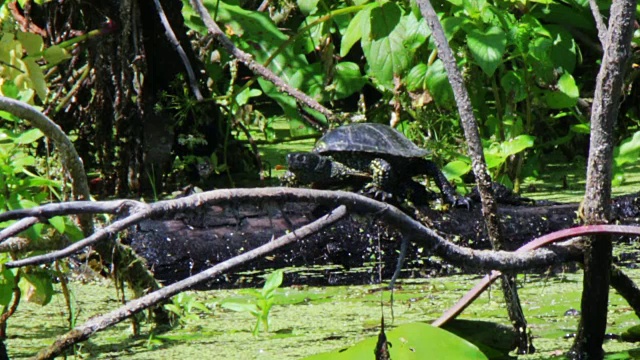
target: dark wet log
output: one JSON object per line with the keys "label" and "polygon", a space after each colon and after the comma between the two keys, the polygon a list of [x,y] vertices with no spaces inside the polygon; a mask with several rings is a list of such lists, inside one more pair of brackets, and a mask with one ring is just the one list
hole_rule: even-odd
{"label": "dark wet log", "polygon": [[[262,244],[289,231],[312,221],[323,214],[323,210],[312,204],[262,204],[253,206],[240,204],[236,206],[202,208],[195,212],[177,214],[170,218],[146,220],[127,234],[127,242],[145,258],[158,279],[167,283],[174,282]],[[237,272],[218,279],[208,286],[216,287],[243,286],[243,282],[255,280],[252,276],[243,276],[239,273],[286,267],[295,267],[301,270],[284,278],[288,283],[320,285],[376,282],[379,275],[373,263],[381,256],[384,266],[383,277],[388,280],[395,269],[401,235],[372,218],[348,216],[327,230],[299,241],[269,257],[254,261]],[[577,225],[576,221],[579,204],[505,205],[499,207],[499,216],[508,249],[513,250],[538,236]],[[491,247],[484,228],[479,204],[474,204],[470,210],[458,209],[441,211],[421,207],[418,218],[456,243],[478,249],[487,249]],[[452,269],[413,245],[408,254],[405,275],[443,273]],[[640,217],[640,198],[638,193],[613,199],[612,214],[621,224],[637,224]],[[381,246],[380,254],[377,249],[379,242]]]}

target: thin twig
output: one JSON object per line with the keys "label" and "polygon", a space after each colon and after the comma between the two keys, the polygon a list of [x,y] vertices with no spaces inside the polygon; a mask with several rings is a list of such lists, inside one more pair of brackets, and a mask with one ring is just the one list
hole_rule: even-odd
{"label": "thin twig", "polygon": [[168,40],[177,52],[185,67],[192,92],[198,101],[203,101],[203,96],[199,89],[197,80],[195,74],[187,56],[178,39],[173,31],[159,0],[154,0],[154,3],[163,26],[164,27],[166,36]]}
{"label": "thin twig", "polygon": [[605,48],[607,31],[607,27],[605,23],[597,3],[596,0],[589,0],[589,5],[595,21],[599,40],[602,47]]}
{"label": "thin twig", "polygon": [[37,217],[26,217],[12,224],[4,229],[0,230],[0,244],[5,240],[23,231],[40,222],[40,219]]}

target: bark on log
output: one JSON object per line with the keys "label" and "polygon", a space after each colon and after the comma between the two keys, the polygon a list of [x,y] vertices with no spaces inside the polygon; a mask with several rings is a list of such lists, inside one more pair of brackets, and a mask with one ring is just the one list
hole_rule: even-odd
{"label": "bark on log", "polygon": [[[130,231],[126,240],[134,250],[145,258],[158,279],[166,283],[175,282],[252,248],[259,246],[284,233],[308,223],[324,214],[324,210],[311,203],[300,204],[274,204],[240,205],[224,208],[216,206],[176,215],[172,217],[146,220]],[[255,261],[233,274],[229,274],[207,285],[211,287],[233,287],[253,285],[254,276],[242,276],[241,272],[250,272],[285,267],[301,268],[285,277],[286,283],[318,285],[332,285],[376,282],[379,276],[373,262],[379,257],[377,246],[380,242],[384,278],[389,279],[395,270],[401,234],[370,218],[348,216],[327,230],[296,242],[270,257]],[[499,217],[508,250],[514,250],[532,239],[551,232],[575,226],[579,203],[534,205],[500,205]],[[459,244],[478,249],[491,249],[489,238],[485,232],[479,204],[474,204],[470,210],[462,209],[440,211],[420,207],[418,217],[435,230]],[[421,275],[447,272],[453,269],[424,253],[413,245],[409,250],[403,276],[414,275],[417,270]],[[640,193],[614,198],[611,210],[614,219],[623,224],[638,224],[640,217]]]}

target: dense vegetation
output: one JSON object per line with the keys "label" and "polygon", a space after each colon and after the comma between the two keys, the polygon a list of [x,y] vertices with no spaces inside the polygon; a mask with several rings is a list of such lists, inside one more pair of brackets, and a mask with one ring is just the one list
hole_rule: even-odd
{"label": "dense vegetation", "polygon": [[[93,198],[133,197],[154,200],[173,197],[189,184],[207,190],[224,187],[276,184],[286,154],[297,140],[315,138],[323,131],[352,121],[384,122],[401,130],[419,146],[432,150],[447,176],[463,194],[471,188],[474,180],[453,92],[432,35],[417,4],[410,2],[326,1],[310,0],[268,2],[207,0],[203,3],[230,43],[214,36],[189,2],[141,0],[125,10],[111,2],[0,1],[0,95],[32,105],[55,121],[79,151]],[[555,164],[573,164],[585,168],[589,147],[591,109],[605,41],[589,2],[449,0],[433,2],[467,87],[481,137],[484,154],[493,178],[520,193],[524,180],[535,182]],[[0,213],[82,197],[76,192],[77,180],[71,181],[59,145],[17,115],[0,110]],[[53,296],[53,279],[60,280],[72,329],[77,317],[64,281],[70,264],[62,260],[49,265],[0,270],[0,339],[7,337],[7,321],[23,299],[46,306]],[[636,46],[640,40],[640,31],[635,30],[629,64],[626,68],[615,136],[613,185],[626,182],[625,172],[640,156],[640,111]],[[65,246],[88,235],[88,228],[60,215],[30,228],[0,247],[1,264]],[[270,292],[262,293],[263,307],[254,310],[258,326],[267,324]],[[229,46],[250,55],[253,61],[273,72],[264,76],[255,66],[229,51]],[[97,248],[100,257],[88,257],[97,271],[106,271],[107,252]],[[273,83],[274,76],[310,97],[306,100]],[[191,304],[186,299],[168,310],[186,317]],[[609,18],[609,2],[597,2],[603,18]],[[166,34],[162,18],[172,25],[173,35]],[[7,220],[0,228],[6,228],[15,223]]]}

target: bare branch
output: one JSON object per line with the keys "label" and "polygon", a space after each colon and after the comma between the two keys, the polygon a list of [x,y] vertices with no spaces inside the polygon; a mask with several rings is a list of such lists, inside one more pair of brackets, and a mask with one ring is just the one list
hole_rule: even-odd
{"label": "bare branch", "polygon": [[108,238],[108,236],[114,234],[131,226],[139,222],[149,216],[150,211],[145,209],[135,213],[123,219],[119,220],[108,226],[97,231],[92,235],[69,246],[61,250],[55,251],[45,254],[5,263],[8,268],[49,263],[72,255],[86,247],[94,244],[101,240]]}
{"label": "bare branch", "polygon": [[203,101],[203,95],[201,94],[195,74],[187,56],[179,41],[174,33],[162,7],[159,0],[154,0],[154,3],[163,26],[168,40],[176,50],[184,65],[187,73],[191,90],[198,101]]}
{"label": "bare branch", "polygon": [[60,203],[54,203],[26,209],[19,209],[6,212],[0,214],[0,222],[20,219],[28,216],[48,219],[52,217],[59,216],[79,214],[116,214],[133,207],[142,205],[143,203],[133,200],[113,200],[109,201],[79,201]]}
{"label": "bare branch", "polygon": [[596,0],[589,0],[589,4],[595,21],[599,39],[602,47],[605,48],[607,32],[607,28],[597,3]]}
{"label": "bare branch", "polygon": [[21,232],[40,222],[40,218],[31,216],[22,219],[15,223],[4,229],[0,230],[0,244],[4,240]]}
{"label": "bare branch", "polygon": [[60,354],[66,349],[72,345],[87,339],[96,332],[102,330],[168,298],[208,280],[236,266],[269,253],[281,247],[310,235],[346,216],[346,206],[340,206],[321,218],[295,231],[259,247],[216,265],[200,273],[132,301],[120,308],[107,314],[93,318],[84,324],[73,329],[66,334],[61,336],[48,348],[41,351],[35,358],[40,359],[51,359]]}
{"label": "bare branch", "polygon": [[[60,154],[63,166],[69,173],[72,179],[73,193],[75,199],[86,200],[90,200],[90,192],[86,175],[83,163],[73,144],[57,124],[32,106],[17,100],[0,96],[0,110],[3,110],[28,121],[35,127],[41,130],[47,137],[53,141]],[[91,234],[93,230],[93,222],[91,217],[81,216],[81,221],[82,229],[85,235]]]}
{"label": "bare branch", "polygon": [[[627,62],[630,55],[636,8],[636,0],[614,0],[610,10],[609,30],[606,36],[602,64],[597,77],[591,116],[591,133],[587,172],[586,189],[583,207],[586,222],[590,224],[608,223],[610,215],[611,186],[613,151],[615,138],[614,133],[623,86]],[[569,353],[571,358],[601,358],[603,354],[602,346],[606,329],[608,303],[613,246],[611,236],[605,235],[597,235],[588,239],[585,245],[583,289],[581,303],[581,317],[575,341]]]}
{"label": "bare branch", "polygon": [[211,17],[201,0],[190,0],[192,6],[202,19],[208,30],[222,45],[229,53],[242,62],[254,73],[273,83],[279,89],[285,92],[307,106],[321,113],[326,117],[328,121],[335,119],[335,115],[328,109],[306,94],[294,88],[284,81],[270,70],[262,65],[253,60],[252,56],[237,48],[219,27]]}

